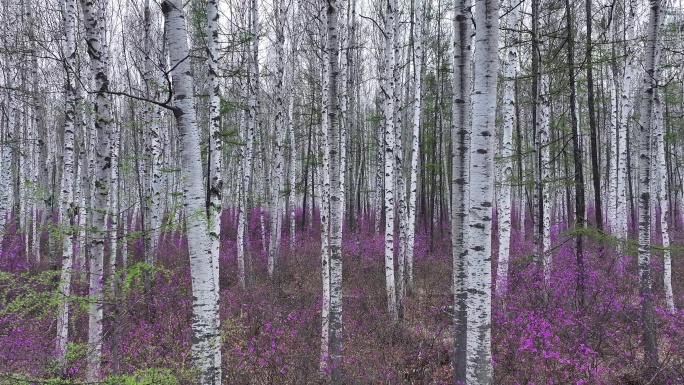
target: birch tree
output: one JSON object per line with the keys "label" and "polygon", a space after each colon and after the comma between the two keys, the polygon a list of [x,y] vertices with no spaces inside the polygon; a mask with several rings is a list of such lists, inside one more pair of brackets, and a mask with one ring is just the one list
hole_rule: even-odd
{"label": "birch tree", "polygon": [[511,182],[513,175],[513,161],[512,134],[515,123],[515,78],[517,74],[518,50],[514,35],[522,5],[513,0],[507,2],[507,13],[504,19],[505,26],[506,54],[504,62],[503,107],[503,128],[502,151],[501,155],[503,160],[500,201],[498,208],[497,216],[499,223],[499,239],[500,243],[496,287],[499,296],[505,295],[507,288],[508,266],[510,251],[511,221]]}
{"label": "birch tree", "polygon": [[344,205],[341,196],[342,177],[340,153],[341,149],[340,136],[340,126],[338,99],[339,51],[339,42],[338,38],[339,28],[338,24],[339,4],[336,0],[327,0],[327,45],[326,50],[329,56],[329,86],[327,95],[328,111],[330,168],[330,238],[330,315],[329,328],[331,384],[342,384],[342,349],[341,345],[342,329],[342,256],[341,252],[342,232],[342,214]]}
{"label": "birch tree", "polygon": [[200,384],[217,385],[221,383],[220,350],[220,336],[217,322],[218,316],[218,289],[215,285],[212,246],[209,224],[206,217],[205,192],[203,182],[199,132],[197,126],[192,85],[193,81],[188,58],[187,30],[182,0],[164,0],[161,5],[165,20],[166,38],[170,58],[173,100],[172,111],[175,117],[180,136],[183,186],[183,198],[186,211],[187,232],[190,261],[192,293],[193,297],[192,336],[192,352],[194,364],[200,370]]}
{"label": "birch tree", "polygon": [[55,352],[59,367],[63,369],[66,363],[65,353],[66,355],[69,333],[69,307],[71,291],[71,280],[73,261],[73,250],[71,221],[72,217],[74,170],[74,127],[76,92],[75,83],[76,43],[75,39],[76,27],[76,17],[77,5],[75,0],[62,0],[63,10],[63,22],[65,38],[64,53],[66,78],[65,85],[65,116],[62,159],[63,167],[59,200],[59,216],[62,228],[62,268],[59,289],[61,299],[58,307],[56,347]]}
{"label": "birch tree", "polygon": [[537,111],[539,115],[538,120],[538,131],[541,155],[540,160],[541,192],[542,206],[541,225],[542,229],[541,234],[542,238],[541,249],[544,281],[547,285],[550,280],[551,269],[550,234],[551,210],[552,206],[550,189],[549,186],[551,174],[549,141],[550,118],[550,102],[549,75],[545,73],[540,76],[540,88]]}
{"label": "birch tree", "polygon": [[660,0],[649,0],[649,17],[645,47],[642,101],[639,120],[639,133],[640,137],[639,154],[639,199],[638,262],[642,318],[644,354],[649,376],[656,376],[658,368],[658,350],[652,289],[652,284],[650,262],[650,253],[651,221],[650,212],[651,196],[651,141],[653,129],[654,98],[658,91],[659,57],[657,50],[659,39],[660,20],[662,12]]}
{"label": "birch tree", "polygon": [[672,282],[672,264],[668,218],[670,213],[668,177],[666,167],[663,111],[658,89],[654,93],[654,112],[653,131],[655,135],[656,151],[656,157],[657,175],[659,186],[657,197],[660,209],[660,219],[663,253],[663,280],[665,291],[666,306],[670,313],[674,313],[675,309]]}
{"label": "birch tree", "polygon": [[[209,101],[210,105],[209,118],[209,151],[208,168],[209,190],[207,206],[207,214],[208,228],[211,245],[211,258],[214,289],[216,298],[215,323],[215,334],[220,330],[220,314],[218,310],[218,302],[220,293],[219,276],[219,262],[223,183],[222,176],[222,143],[220,105],[220,96],[218,67],[219,17],[217,0],[207,0],[207,57],[209,85]],[[220,347],[212,347],[214,355],[214,366],[219,372],[214,378],[220,382],[221,352]],[[215,340],[220,341],[218,335]]]}
{"label": "birch tree", "polygon": [[[21,139],[17,113],[18,107],[17,79],[19,63],[16,57],[16,46],[18,42],[18,34],[14,24],[16,24],[16,4],[11,2],[3,2],[4,11],[3,22],[8,26],[2,37],[4,52],[2,56],[6,66],[3,79],[8,88],[5,92],[6,102],[5,112],[3,117],[2,158],[0,182],[0,230],[5,230],[8,214],[14,219],[22,216],[17,210],[17,200],[18,196],[14,177],[18,175],[18,163],[21,151],[18,145]],[[20,230],[22,224],[20,220]]]}
{"label": "birch tree", "polygon": [[[149,140],[149,152],[146,146],[146,152],[151,156],[149,174],[151,178],[149,182],[148,198],[146,219],[148,220],[147,229],[149,231],[150,249],[146,255],[146,262],[154,265],[157,245],[161,231],[162,201],[161,193],[162,187],[162,168],[161,117],[161,107],[152,103],[146,103],[143,109],[143,117]],[[149,0],[145,0],[143,4],[143,47],[145,58],[143,69],[146,88],[146,97],[152,100],[156,98],[158,93],[158,75],[154,69],[154,65],[158,58],[153,52],[153,23]]]}
{"label": "birch tree", "polygon": [[455,3],[453,24],[454,32],[454,46],[452,122],[451,132],[453,147],[452,159],[451,204],[452,282],[452,291],[454,303],[454,329],[455,327],[453,364],[455,382],[466,383],[467,296],[467,280],[468,274],[467,265],[469,249],[466,242],[468,219],[468,210],[470,171],[471,115],[472,62],[471,43],[472,30],[471,17],[471,0],[460,0]]}
{"label": "birch tree", "polygon": [[627,135],[630,117],[632,114],[632,94],[633,78],[635,74],[635,63],[637,43],[635,37],[636,10],[637,6],[636,0],[631,0],[626,17],[626,26],[627,50],[621,86],[618,138],[618,161],[617,168],[618,178],[617,176],[616,232],[619,239],[626,240],[628,228],[627,183],[629,183],[628,176],[628,161]]}
{"label": "birch tree", "polygon": [[89,348],[86,379],[90,382],[98,381],[101,373],[100,369],[102,350],[103,326],[102,322],[103,314],[104,249],[104,242],[107,229],[107,224],[105,220],[108,209],[111,172],[111,155],[112,151],[110,147],[112,126],[109,96],[109,84],[107,62],[107,49],[105,40],[104,17],[104,12],[107,2],[95,0],[80,0],[85,24],[87,45],[91,71],[93,91],[95,95],[94,104],[94,127],[96,142],[92,143],[95,154],[95,170],[94,189],[92,193],[92,226],[94,233],[90,241],[90,258],[89,271],[90,283],[88,344]]}
{"label": "birch tree", "polygon": [[[615,66],[609,65],[606,69],[606,84],[610,99],[610,120],[609,143],[609,151],[608,168],[609,172],[608,191],[606,202],[607,209],[606,224],[613,234],[617,234],[617,205],[618,177],[619,173],[618,166],[618,156],[619,152],[618,145],[619,138],[618,123],[618,100],[616,83],[615,78]],[[613,11],[607,2],[606,10],[609,25],[606,31],[607,41],[614,41],[615,21],[611,19]],[[615,61],[615,49],[611,49],[611,61]]]}
{"label": "birch tree", "polygon": [[277,262],[282,226],[281,228],[280,192],[282,188],[284,177],[284,162],[283,151],[285,135],[285,87],[284,83],[285,79],[284,75],[285,67],[284,49],[285,43],[285,24],[287,12],[286,6],[286,2],[282,1],[274,4],[276,17],[275,25],[276,31],[276,39],[275,43],[276,53],[276,58],[275,117],[274,121],[275,127],[275,141],[273,163],[273,173],[270,216],[270,238],[268,264],[268,274],[272,279],[277,273]]}
{"label": "birch tree", "polygon": [[245,252],[245,233],[249,225],[247,217],[249,206],[249,194],[251,178],[254,136],[258,123],[259,61],[259,25],[258,0],[251,0],[249,13],[250,25],[250,45],[247,52],[248,60],[248,71],[249,75],[247,87],[248,91],[247,106],[247,120],[242,159],[242,183],[238,214],[237,249],[238,271],[240,284],[243,290],[246,286],[251,265],[249,257]]}
{"label": "birch tree", "polygon": [[414,93],[413,98],[412,125],[410,172],[408,207],[408,223],[407,236],[406,263],[407,269],[406,274],[407,290],[410,294],[413,289],[413,261],[415,242],[416,207],[417,191],[417,170],[419,154],[421,109],[422,67],[423,54],[422,45],[422,0],[414,0],[413,7],[413,27],[412,25],[414,47],[412,60],[413,66]]}
{"label": "birch tree", "polygon": [[469,220],[467,230],[467,267],[468,273],[466,379],[467,384],[491,384],[493,380],[491,345],[491,231],[493,192],[493,140],[495,128],[499,22],[498,15],[499,5],[497,0],[476,0],[474,14],[475,32],[473,60],[474,64],[472,102],[470,165],[470,191],[468,205]]}
{"label": "birch tree", "polygon": [[330,349],[330,313],[331,309],[330,260],[330,197],[331,193],[330,172],[330,153],[329,122],[330,116],[329,111],[331,103],[330,96],[330,52],[327,45],[328,24],[327,20],[320,23],[320,32],[325,45],[321,56],[322,60],[322,86],[321,91],[322,101],[321,122],[318,135],[321,157],[320,171],[318,177],[320,185],[319,190],[321,195],[319,208],[321,225],[321,268],[323,289],[322,294],[322,303],[321,316],[322,320],[321,351],[321,361],[320,368],[322,373],[329,369]]}
{"label": "birch tree", "polygon": [[397,0],[388,0],[386,5],[384,30],[385,34],[385,49],[384,53],[385,77],[385,97],[384,114],[385,118],[384,145],[384,186],[385,234],[384,246],[385,254],[385,274],[388,311],[393,322],[398,322],[398,313],[395,283],[394,260],[394,185],[395,151],[394,104],[395,80],[394,73],[395,69],[394,32],[394,20],[397,9]]}

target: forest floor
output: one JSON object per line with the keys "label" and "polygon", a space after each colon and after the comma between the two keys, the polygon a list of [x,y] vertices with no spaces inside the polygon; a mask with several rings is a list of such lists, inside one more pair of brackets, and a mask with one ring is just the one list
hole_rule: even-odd
{"label": "forest floor", "polygon": [[[539,268],[533,261],[531,231],[525,239],[513,229],[508,293],[504,298],[494,297],[492,324],[493,358],[496,384],[645,384],[652,380],[645,378],[635,246],[629,243],[620,257],[614,240],[589,230],[584,234],[585,298],[583,306],[578,299],[575,236],[558,225],[553,231],[553,265],[551,281],[544,285]],[[404,322],[392,327],[386,308],[382,235],[375,235],[370,224],[360,224],[361,231],[345,233],[343,243],[343,339],[345,384],[451,384],[450,354],[453,349],[451,278],[451,253],[447,226],[435,228],[434,237],[420,230],[416,237],[414,291],[405,299]],[[319,384],[319,367],[321,288],[319,231],[315,226],[299,232],[292,248],[286,233],[280,248],[281,287],[275,287],[266,277],[266,251],[262,250],[258,221],[253,222],[249,247],[253,261],[253,279],[246,292],[238,288],[234,217],[225,213],[221,252],[221,325],[223,337],[223,375],[225,384]],[[176,232],[165,232],[160,242],[156,267],[142,264],[142,239],[131,239],[127,267],[121,274],[121,296],[106,296],[103,373],[110,384],[194,384],[190,353],[190,278],[186,239]],[[23,255],[22,236],[11,231],[5,235],[0,252],[0,384],[79,384],[84,378],[87,334],[87,273],[78,265],[74,280],[68,366],[58,372],[53,354],[54,348],[59,267],[45,254],[41,263],[28,262]],[[684,384],[684,310],[669,315],[664,304],[661,251],[654,251],[652,260],[660,361],[659,382],[673,384]],[[681,225],[673,232],[673,283],[677,309],[684,307],[684,261],[684,232]],[[118,366],[121,376],[113,376],[113,365]],[[494,257],[499,247],[494,241]]]}

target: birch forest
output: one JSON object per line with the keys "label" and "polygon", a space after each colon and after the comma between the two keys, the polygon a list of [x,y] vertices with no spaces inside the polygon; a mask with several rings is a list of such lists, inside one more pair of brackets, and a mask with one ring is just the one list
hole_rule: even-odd
{"label": "birch forest", "polygon": [[439,384],[599,384],[684,384],[684,2],[673,0],[0,0],[0,199],[0,385]]}

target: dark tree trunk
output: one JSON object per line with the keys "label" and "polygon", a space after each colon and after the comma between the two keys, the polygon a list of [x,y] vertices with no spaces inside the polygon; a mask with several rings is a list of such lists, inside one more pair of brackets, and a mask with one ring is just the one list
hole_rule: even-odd
{"label": "dark tree trunk", "polygon": [[[574,39],[572,27],[573,24],[570,0],[565,1],[566,10],[567,32],[566,39],[567,49],[568,71],[570,86],[570,105],[572,129],[574,168],[575,202],[575,209],[576,229],[583,229],[585,221],[585,208],[584,185],[582,158],[582,152],[580,146],[579,130],[576,107],[576,84],[574,62]],[[580,232],[576,236],[577,284],[577,294],[579,307],[584,309],[585,301],[584,265],[583,250],[583,238]]]}
{"label": "dark tree trunk", "polygon": [[596,117],[594,91],[592,53],[592,21],[591,0],[585,0],[586,12],[587,43],[586,48],[588,105],[590,133],[590,146],[592,166],[592,173],[594,192],[595,215],[596,225],[599,231],[603,231],[603,225],[600,183],[600,167],[598,155],[597,121]]}

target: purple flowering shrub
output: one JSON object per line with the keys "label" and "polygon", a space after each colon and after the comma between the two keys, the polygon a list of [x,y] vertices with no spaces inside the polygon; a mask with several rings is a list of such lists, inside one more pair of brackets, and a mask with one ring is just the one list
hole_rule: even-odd
{"label": "purple flowering shrub", "polygon": [[[517,228],[512,231],[508,294],[493,297],[492,338],[495,384],[647,384],[641,340],[640,301],[634,244],[626,245],[622,254],[617,254],[615,241],[590,230],[584,232],[584,302],[579,301],[575,232],[558,223],[552,230],[552,275],[547,284],[533,256],[532,227],[526,228],[524,239]],[[415,240],[414,287],[403,303],[404,320],[400,326],[390,324],[385,297],[383,236],[373,234],[373,218],[362,218],[343,235],[343,339],[345,384],[451,384],[450,358],[453,350],[453,298],[451,294],[451,252],[448,223],[437,223],[431,236],[422,219]],[[252,261],[252,280],[246,292],[238,288],[236,252],[236,211],[224,211],[220,253],[221,317],[224,384],[303,384],[320,382],[321,302],[320,229],[315,220],[301,229],[302,211],[296,211],[297,235],[294,244],[290,244],[289,221],[284,226],[279,258],[280,284],[275,286],[267,277],[267,250],[263,250],[259,208],[250,213],[248,253]],[[127,240],[129,252],[126,269],[119,272],[119,294],[107,290],[104,321],[103,376],[116,384],[115,363],[119,375],[137,377],[142,373],[160,373],[180,384],[195,384],[191,358],[191,295],[187,240],[177,228],[164,233],[159,240],[156,266],[144,265],[145,244],[139,235]],[[60,377],[73,384],[84,379],[87,335],[87,273],[81,269],[73,273],[69,359],[66,368],[57,368],[54,353],[59,266],[51,262],[56,256],[45,253],[39,265],[24,257],[23,236],[11,225],[2,240],[0,255],[0,384],[20,383],[21,379],[44,380]],[[668,314],[664,303],[662,253],[654,249],[652,262],[662,383],[684,384],[684,311]],[[684,306],[684,292],[682,252],[682,225],[672,231],[674,292],[678,309]],[[493,247],[493,269],[496,274],[499,244],[495,228]],[[654,245],[659,244],[658,229],[654,226]],[[47,236],[43,236],[43,250],[47,250]]]}

